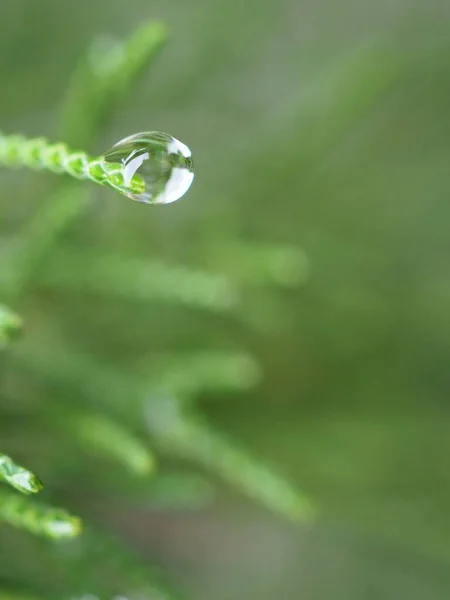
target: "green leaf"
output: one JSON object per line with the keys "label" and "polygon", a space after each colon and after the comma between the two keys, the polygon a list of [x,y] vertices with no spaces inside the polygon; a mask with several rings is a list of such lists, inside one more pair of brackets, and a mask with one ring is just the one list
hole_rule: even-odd
{"label": "green leaf", "polygon": [[183,414],[181,404],[174,397],[164,397],[150,399],[147,406],[147,421],[150,432],[161,449],[168,454],[200,464],[213,474],[217,474],[243,492],[275,512],[296,521],[309,521],[313,518],[314,510],[311,501],[301,492],[297,490],[284,479],[242,450],[225,436],[215,431],[197,416],[187,416]]}
{"label": "green leaf", "polygon": [[[223,392],[246,391],[258,383],[261,377],[260,367],[252,356],[242,352],[229,352],[215,350],[163,356],[157,355],[144,356],[140,362],[136,363],[134,371],[123,372],[99,361],[93,356],[83,353],[75,353],[66,348],[52,348],[49,343],[46,348],[36,348],[32,344],[23,344],[11,352],[9,360],[38,380],[72,389],[74,393],[73,402],[78,405],[83,397],[109,411],[115,406],[129,414],[138,411],[143,397],[151,391],[182,394],[183,398],[194,399],[201,393],[219,391]],[[127,398],[127,404],[124,408],[123,398]]]}
{"label": "green leaf", "polygon": [[[116,107],[166,40],[167,32],[165,25],[159,22],[149,22],[140,28],[125,42],[118,41],[111,44],[95,44],[74,74],[64,105],[61,132],[62,138],[67,142],[82,146],[90,146],[101,128],[111,116]],[[24,236],[25,243],[14,264],[14,276],[12,280],[10,293],[16,296],[24,294],[35,278],[35,273],[45,257],[49,254],[62,232],[82,213],[92,196],[91,191],[71,182],[63,185],[46,200],[29,224]]]}
{"label": "green leaf", "polygon": [[14,336],[19,332],[22,327],[22,319],[16,314],[6,307],[0,304],[0,349],[6,347],[11,341]]}
{"label": "green leaf", "polygon": [[152,370],[155,374],[150,380],[153,387],[184,398],[196,398],[200,393],[216,391],[246,391],[257,385],[261,379],[262,375],[260,366],[252,356],[242,352],[210,351],[185,354],[176,354],[153,359]]}
{"label": "green leaf", "polygon": [[80,518],[73,516],[64,510],[41,504],[31,502],[29,499],[7,491],[0,491],[0,520],[18,528],[24,529],[34,534],[54,539],[73,538],[81,533],[82,525]]}
{"label": "green leaf", "polygon": [[16,463],[8,456],[0,454],[0,478],[2,479],[16,489],[26,494],[37,493],[43,488],[43,485],[37,476],[31,472]]}
{"label": "green leaf", "polygon": [[102,415],[84,414],[69,415],[69,428],[88,450],[110,458],[119,463],[138,476],[148,476],[155,470],[156,459],[145,443],[121,425]]}
{"label": "green leaf", "polygon": [[102,294],[109,297],[114,296],[126,299],[143,301],[158,300],[218,311],[227,311],[237,306],[238,290],[228,277],[182,266],[166,264],[159,261],[145,261],[109,252],[101,253],[70,248],[62,249],[51,258],[48,267],[42,275],[44,285],[71,290],[80,290]]}

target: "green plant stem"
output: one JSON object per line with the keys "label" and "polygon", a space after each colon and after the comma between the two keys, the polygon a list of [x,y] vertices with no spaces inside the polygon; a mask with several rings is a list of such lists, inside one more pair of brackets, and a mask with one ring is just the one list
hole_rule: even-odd
{"label": "green plant stem", "polygon": [[8,135],[0,134],[0,165],[8,167],[23,167],[31,169],[48,171],[58,174],[65,174],[81,180],[89,180],[95,183],[108,186],[126,195],[130,193],[139,194],[145,190],[145,183],[138,175],[134,176],[129,185],[125,185],[121,165],[117,163],[108,163],[102,156],[93,157],[82,151],[76,151],[69,148],[63,143],[51,143],[44,138],[27,138],[21,135]]}

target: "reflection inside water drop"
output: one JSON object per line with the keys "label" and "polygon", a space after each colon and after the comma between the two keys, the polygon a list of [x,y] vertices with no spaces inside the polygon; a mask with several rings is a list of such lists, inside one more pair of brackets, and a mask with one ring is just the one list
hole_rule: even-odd
{"label": "reflection inside water drop", "polygon": [[159,132],[143,132],[127,137],[120,141],[103,155],[104,162],[109,166],[108,171],[117,181],[117,187],[125,194],[132,199],[143,203],[165,204],[173,202],[182,197],[188,190],[194,178],[192,157],[189,148],[184,144],[168,134]]}

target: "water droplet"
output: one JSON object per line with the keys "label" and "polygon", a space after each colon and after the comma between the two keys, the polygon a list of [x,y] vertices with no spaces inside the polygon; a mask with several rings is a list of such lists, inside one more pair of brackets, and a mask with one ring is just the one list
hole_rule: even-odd
{"label": "water droplet", "polygon": [[167,133],[155,132],[141,132],[125,138],[103,154],[103,158],[108,168],[108,172],[120,191],[135,201],[154,204],[165,204],[173,202],[182,197],[188,190],[194,177],[191,153],[187,146]]}

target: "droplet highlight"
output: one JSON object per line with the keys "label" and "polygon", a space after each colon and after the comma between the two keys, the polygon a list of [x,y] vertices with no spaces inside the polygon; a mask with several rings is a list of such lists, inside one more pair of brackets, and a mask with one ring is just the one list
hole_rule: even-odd
{"label": "droplet highlight", "polygon": [[167,133],[157,132],[141,132],[123,139],[102,155],[109,179],[113,181],[115,187],[121,192],[135,201],[153,204],[168,204],[180,199],[188,190],[192,183],[194,176],[191,152],[187,146]]}

